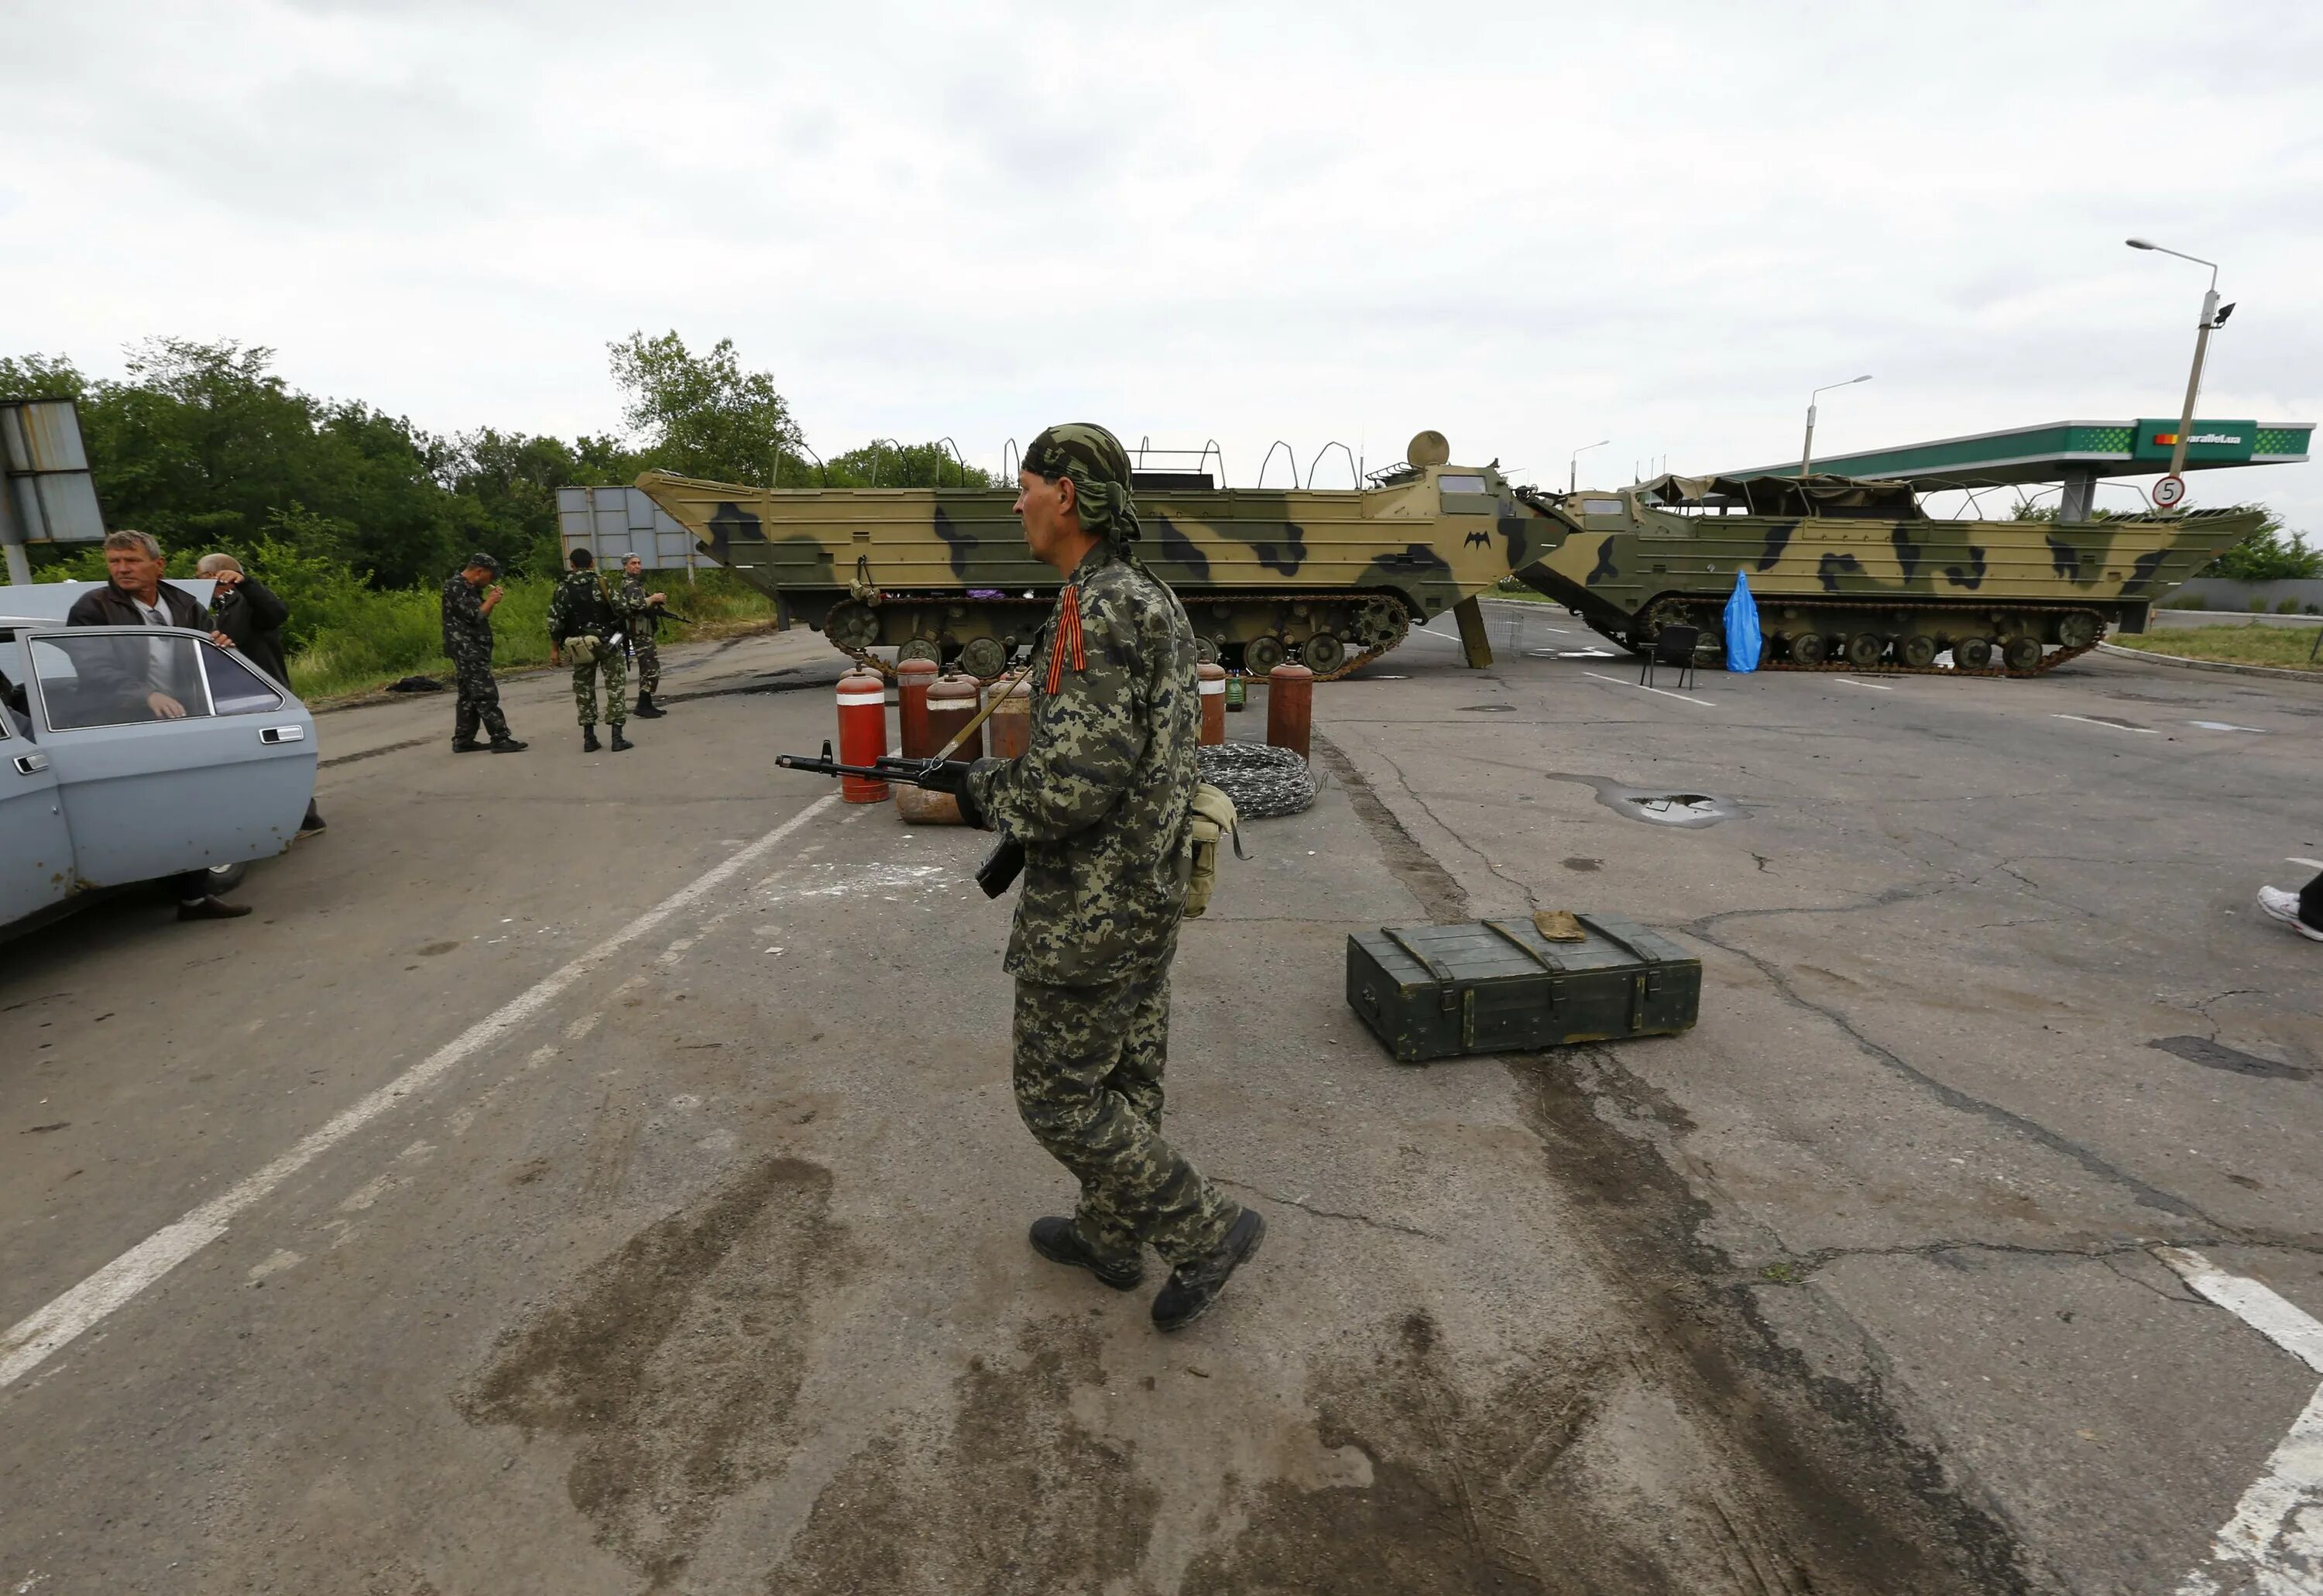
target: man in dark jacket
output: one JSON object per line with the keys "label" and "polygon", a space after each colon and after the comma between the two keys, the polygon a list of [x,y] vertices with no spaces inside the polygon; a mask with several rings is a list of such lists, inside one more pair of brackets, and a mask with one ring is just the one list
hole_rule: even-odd
{"label": "man in dark jacket", "polygon": [[[82,595],[68,612],[68,626],[163,626],[210,631],[213,642],[232,647],[234,639],[210,628],[207,613],[194,598],[161,581],[166,565],[160,545],[150,535],[136,531],[115,531],[105,537],[104,549],[109,577],[107,584]],[[234,918],[250,913],[249,906],[227,904],[211,893],[207,871],[193,869],[175,878],[180,921]],[[141,694],[149,711],[158,719],[179,719],[187,713],[184,702],[170,691],[170,683],[154,682],[124,665],[121,686],[125,683],[124,695]],[[146,646],[132,642],[129,648],[142,652]]]}
{"label": "man in dark jacket", "polygon": [[[220,552],[204,555],[196,564],[197,575],[215,582],[209,613],[215,634],[230,639],[231,645],[280,684],[289,687],[289,676],[283,631],[289,614],[287,605],[261,582],[245,573],[235,555]],[[321,832],[326,827],[312,797],[298,834],[300,839]]]}
{"label": "man in dark jacket", "polygon": [[209,608],[213,631],[223,635],[251,661],[280,684],[288,685],[288,665],[282,630],[289,618],[288,606],[258,580],[247,574],[235,556],[225,552],[203,555],[195,566],[197,577],[212,580],[216,584]]}

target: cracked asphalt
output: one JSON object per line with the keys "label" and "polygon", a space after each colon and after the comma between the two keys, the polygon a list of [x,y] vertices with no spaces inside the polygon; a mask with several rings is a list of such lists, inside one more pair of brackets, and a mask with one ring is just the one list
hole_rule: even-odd
{"label": "cracked asphalt", "polygon": [[[839,660],[809,633],[670,650],[670,719],[637,727],[637,754],[583,757],[552,678],[510,683],[522,757],[456,760],[434,701],[323,717],[325,834],[252,874],[247,921],[180,928],[160,902],[105,903],[0,957],[0,1325],[14,1325],[381,1091],[380,1105],[0,1394],[0,1584],[30,1591],[637,1592],[2162,1591],[2194,1566],[2315,1385],[2313,1374],[2182,1285],[2152,1249],[2188,1245],[2323,1314],[2322,951],[2257,916],[2251,890],[2322,850],[2323,691],[2092,656],[2034,683],[1707,674],[1678,696],[1651,695],[1558,609],[1491,605],[1496,665],[1473,673],[1433,634],[1318,694],[1315,809],[1253,826],[1177,967],[1171,1134],[1272,1225],[1267,1249],[1200,1326],[1164,1341],[1144,1307],[1032,1256],[1022,1226],[1067,1193],[1015,1121],[1007,1088],[1005,917],[969,884],[982,839],[835,803],[770,759],[826,736]],[[1343,1004],[1344,939],[1363,927],[1553,907],[1618,911],[1701,950],[1703,1021],[1685,1037],[1405,1069],[1387,1060]],[[1691,830],[1640,818],[1623,790],[1726,799],[1732,817]]]}

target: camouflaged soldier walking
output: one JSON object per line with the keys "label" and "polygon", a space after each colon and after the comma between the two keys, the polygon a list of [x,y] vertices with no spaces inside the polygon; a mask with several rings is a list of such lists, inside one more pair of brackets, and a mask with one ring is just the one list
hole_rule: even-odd
{"label": "camouflaged soldier walking", "polygon": [[442,595],[443,647],[454,670],[456,701],[454,752],[476,751],[487,746],[475,741],[480,726],[490,737],[490,750],[500,754],[523,750],[528,745],[513,738],[501,711],[491,664],[494,643],[490,614],[501,600],[503,591],[492,581],[499,573],[498,562],[488,553],[472,554],[462,570],[446,580]]}
{"label": "camouflaged soldier walking", "polygon": [[1139,530],[1126,453],[1104,427],[1077,423],[1044,430],[1025,451],[1016,507],[1031,552],[1067,576],[1031,675],[1036,690],[1028,751],[1019,758],[978,760],[963,781],[962,805],[972,823],[1008,830],[1024,847],[1026,863],[1005,968],[1015,977],[1014,1088],[1022,1117],[1039,1142],[1080,1181],[1077,1213],[1034,1222],[1030,1242],[1048,1260],[1088,1269],[1106,1286],[1127,1291],[1143,1278],[1141,1243],[1152,1245],[1172,1270],[1152,1307],[1156,1327],[1172,1331],[1199,1317],[1264,1235],[1262,1216],[1226,1197],[1161,1136],[1170,983],[1189,871],[1199,720],[1194,631],[1175,594],[1134,558]]}
{"label": "camouflaged soldier walking", "polygon": [[605,689],[604,718],[610,728],[611,751],[626,751],[632,747],[623,733],[629,711],[625,698],[626,665],[622,646],[624,628],[618,608],[601,575],[593,570],[593,555],[586,547],[574,549],[568,558],[571,568],[552,594],[547,620],[552,665],[562,665],[568,652],[573,656],[572,682],[584,751],[598,751],[596,681],[601,674]]}
{"label": "camouflaged soldier walking", "polygon": [[654,701],[660,681],[656,633],[659,622],[665,616],[666,593],[646,592],[641,557],[632,552],[622,558],[622,580],[614,601],[623,619],[637,674],[638,697],[634,712],[640,719],[662,718],[666,713]]}

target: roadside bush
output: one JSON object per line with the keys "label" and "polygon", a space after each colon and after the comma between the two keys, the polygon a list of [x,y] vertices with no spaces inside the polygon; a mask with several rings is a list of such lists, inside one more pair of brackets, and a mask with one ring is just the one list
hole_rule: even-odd
{"label": "roadside bush", "polygon": [[[372,688],[407,674],[450,675],[441,646],[441,588],[439,584],[385,591],[368,586],[344,564],[267,539],[248,549],[227,549],[283,600],[291,615],[286,629],[292,689],[309,702]],[[690,585],[684,572],[651,573],[653,589],[669,592],[671,608],[702,625],[664,628],[664,642],[728,634],[766,624],[776,615],[773,601],[723,570],[701,573]],[[555,582],[545,576],[504,579],[504,598],[494,612],[495,665],[503,669],[546,664],[549,655],[546,617]],[[101,549],[90,548],[41,568],[41,580],[106,580]],[[171,555],[168,574],[191,580],[197,552]]]}

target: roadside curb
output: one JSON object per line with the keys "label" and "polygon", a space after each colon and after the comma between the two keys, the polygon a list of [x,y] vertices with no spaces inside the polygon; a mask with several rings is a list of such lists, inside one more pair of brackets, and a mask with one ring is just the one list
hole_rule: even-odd
{"label": "roadside curb", "polygon": [[2121,657],[2144,660],[2205,671],[2323,683],[2323,670],[2312,671],[2250,665],[2224,662],[2201,660],[2138,649],[2133,649],[2101,642],[2098,646],[2100,652]]}

